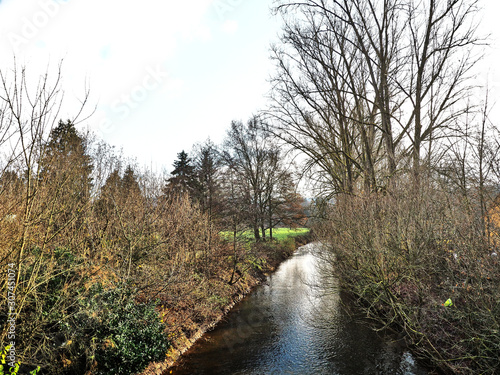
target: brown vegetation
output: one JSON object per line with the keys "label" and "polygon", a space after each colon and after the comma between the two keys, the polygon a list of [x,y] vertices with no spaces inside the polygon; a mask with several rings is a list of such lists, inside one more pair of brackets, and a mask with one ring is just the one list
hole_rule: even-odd
{"label": "brown vegetation", "polygon": [[[420,358],[450,374],[496,373],[500,367],[498,354],[500,347],[500,264],[493,245],[498,239],[496,227],[491,238],[483,236],[483,224],[469,198],[446,191],[446,186],[431,184],[415,189],[414,185],[401,182],[388,193],[341,197],[329,213],[330,221],[322,226],[323,236],[328,242],[330,251],[322,255],[329,266],[325,277],[340,276],[341,288],[352,293],[366,315],[376,323],[378,329],[387,328],[403,333],[406,342]],[[444,306],[448,298],[452,301],[452,306]]]}
{"label": "brown vegetation", "polygon": [[[141,371],[151,362],[162,363],[155,371],[165,368],[173,358],[211,324],[215,323],[231,304],[258,282],[266,270],[272,269],[284,252],[294,248],[293,240],[285,245],[270,244],[254,244],[244,241],[226,242],[221,235],[223,210],[229,205],[220,189],[220,170],[215,167],[213,150],[203,148],[199,159],[200,169],[190,166],[187,154],[174,172],[177,178],[166,179],[138,168],[115,154],[112,148],[76,130],[77,119],[58,121],[60,72],[52,83],[49,76],[42,77],[33,92],[27,81],[24,70],[16,68],[7,75],[0,71],[0,144],[3,154],[0,178],[0,319],[16,323],[3,325],[1,333],[2,348],[14,340],[16,359],[21,365],[21,374],[40,366],[43,374],[127,374]],[[244,214],[235,213],[241,222],[234,222],[239,232],[248,228]],[[15,273],[15,280],[7,276]]]}

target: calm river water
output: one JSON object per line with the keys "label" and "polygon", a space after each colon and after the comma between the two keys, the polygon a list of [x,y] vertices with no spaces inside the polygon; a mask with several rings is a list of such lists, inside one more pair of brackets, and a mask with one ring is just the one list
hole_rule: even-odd
{"label": "calm river water", "polygon": [[356,322],[346,314],[340,303],[340,296],[333,294],[325,294],[317,286],[319,280],[317,259],[312,253],[317,245],[309,244],[298,249],[294,256],[282,263],[276,272],[268,278],[267,283],[260,286],[229,313],[225,320],[195,344],[172,371],[173,375],[218,374],[257,374],[261,375],[282,374],[311,374],[346,375],[377,374],[417,375],[428,374],[415,361],[410,354],[388,340],[380,337],[362,324]]}

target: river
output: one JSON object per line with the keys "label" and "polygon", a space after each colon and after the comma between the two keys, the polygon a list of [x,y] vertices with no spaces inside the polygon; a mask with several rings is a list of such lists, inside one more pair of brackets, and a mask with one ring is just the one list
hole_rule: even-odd
{"label": "river", "polygon": [[313,253],[317,245],[309,244],[298,249],[292,257],[281,264],[275,273],[268,278],[266,283],[258,287],[229,313],[225,320],[204,336],[189,350],[172,370],[173,375],[218,374],[255,374],[261,375],[284,374],[307,374],[350,375],[371,374],[424,375],[426,371],[416,363],[411,354],[386,338],[382,338],[363,324],[351,318],[342,307],[339,295],[334,293],[326,293],[320,288],[318,262]]}

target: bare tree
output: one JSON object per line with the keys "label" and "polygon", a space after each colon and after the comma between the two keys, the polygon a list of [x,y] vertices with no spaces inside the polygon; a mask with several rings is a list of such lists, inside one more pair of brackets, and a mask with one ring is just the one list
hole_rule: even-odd
{"label": "bare tree", "polygon": [[238,184],[244,211],[249,226],[253,231],[255,240],[266,239],[266,230],[271,229],[271,239],[272,237],[272,228],[283,220],[277,216],[285,205],[285,197],[290,198],[296,191],[296,183],[291,177],[291,170],[284,165],[284,158],[274,140],[263,131],[263,125],[259,117],[252,117],[245,126],[242,122],[233,122],[227,136],[224,146],[223,161],[228,169],[232,170],[239,180]]}
{"label": "bare tree", "polygon": [[235,173],[241,181],[244,193],[242,200],[246,203],[244,209],[247,213],[246,217],[249,224],[253,231],[256,240],[260,240],[265,197],[264,196],[264,188],[265,180],[264,171],[268,166],[268,157],[269,153],[268,142],[261,134],[258,127],[258,118],[254,117],[248,122],[247,126],[240,122],[233,121],[227,135],[224,146],[223,158],[225,165]]}
{"label": "bare tree", "polygon": [[[1,213],[8,213],[10,234],[0,256],[1,262],[15,265],[16,272],[15,291],[17,316],[25,320],[26,324],[19,328],[16,333],[26,339],[18,356],[29,363],[38,352],[46,354],[49,347],[55,340],[55,333],[43,329],[57,311],[64,311],[74,302],[66,298],[67,290],[52,298],[51,304],[47,306],[47,299],[41,298],[42,290],[62,281],[69,281],[81,265],[75,264],[68,266],[59,261],[65,246],[78,248],[83,242],[84,214],[89,207],[88,159],[85,154],[85,140],[74,133],[72,137],[56,136],[56,125],[60,120],[59,115],[64,98],[61,86],[61,64],[53,75],[47,73],[33,82],[28,78],[27,69],[14,63],[12,70],[0,70],[0,127],[4,135],[1,141],[4,168],[0,179],[13,183],[8,190],[3,189],[2,193],[8,193],[9,197],[2,205]],[[87,90],[76,116],[68,121],[70,128],[80,119],[89,97]],[[7,331],[5,326],[1,332],[4,338]],[[38,341],[36,346],[31,339]],[[2,231],[4,223],[2,214]],[[78,169],[85,164],[84,169]]]}
{"label": "bare tree", "polygon": [[482,39],[476,36],[477,25],[473,18],[478,10],[478,1],[453,0],[449,1],[430,0],[421,4],[410,1],[404,3],[407,15],[405,19],[408,26],[406,49],[407,60],[404,74],[398,80],[398,84],[409,101],[410,110],[402,126],[405,131],[412,129],[412,134],[408,134],[411,144],[414,171],[418,173],[424,142],[429,144],[429,153],[431,153],[432,141],[450,134],[448,127],[468,110],[467,102],[463,100],[468,98],[472,86],[467,82],[471,77],[471,69],[481,56],[475,52],[475,45],[482,43]]}
{"label": "bare tree", "polygon": [[477,9],[476,1],[455,0],[451,1],[429,0],[417,3],[410,0],[309,0],[297,2],[280,1],[274,10],[286,20],[280,44],[272,48],[278,72],[272,80],[273,86],[271,93],[272,104],[266,112],[270,132],[308,156],[308,168],[316,167],[320,172],[320,181],[330,185],[330,192],[352,192],[354,187],[361,188],[358,179],[362,177],[364,191],[374,190],[385,183],[387,177],[391,178],[399,167],[406,165],[402,160],[411,155],[414,170],[418,170],[424,144],[428,143],[428,160],[435,141],[448,134],[454,120],[465,112],[466,102],[461,102],[467,95],[471,86],[468,82],[469,72],[477,60],[472,47],[481,41],[475,36],[474,15]]}
{"label": "bare tree", "polygon": [[[23,223],[22,229],[13,252],[13,257],[18,268],[16,285],[18,284],[21,273],[23,255],[35,225],[39,221],[40,189],[44,181],[42,174],[43,162],[48,145],[47,138],[51,130],[59,120],[58,116],[63,100],[63,93],[60,86],[61,76],[61,64],[53,78],[47,73],[41,77],[36,86],[32,86],[28,81],[25,67],[19,68],[16,64],[11,72],[0,71],[0,99],[2,103],[2,129],[5,125],[10,129],[9,136],[9,154],[6,165],[16,164],[17,168],[24,172],[24,196],[19,221]],[[86,91],[79,114],[71,122],[76,123],[81,115],[90,94]],[[21,293],[23,295],[18,308],[22,307],[27,294]],[[50,237],[50,229],[47,228],[45,239]],[[25,287],[28,291],[33,280]]]}

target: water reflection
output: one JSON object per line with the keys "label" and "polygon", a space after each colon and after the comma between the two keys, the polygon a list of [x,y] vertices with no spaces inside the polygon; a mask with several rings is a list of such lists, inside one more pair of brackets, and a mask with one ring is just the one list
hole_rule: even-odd
{"label": "water reflection", "polygon": [[319,285],[318,260],[312,254],[315,245],[308,245],[299,249],[294,256],[282,264],[268,280],[267,284],[259,287],[230,313],[225,321],[199,341],[185,356],[176,368],[172,369],[173,374],[338,374],[346,375],[374,374],[421,375],[427,373],[415,363],[410,354],[402,352],[397,346],[383,340],[366,327],[353,321],[342,308],[338,294],[325,294]]}

